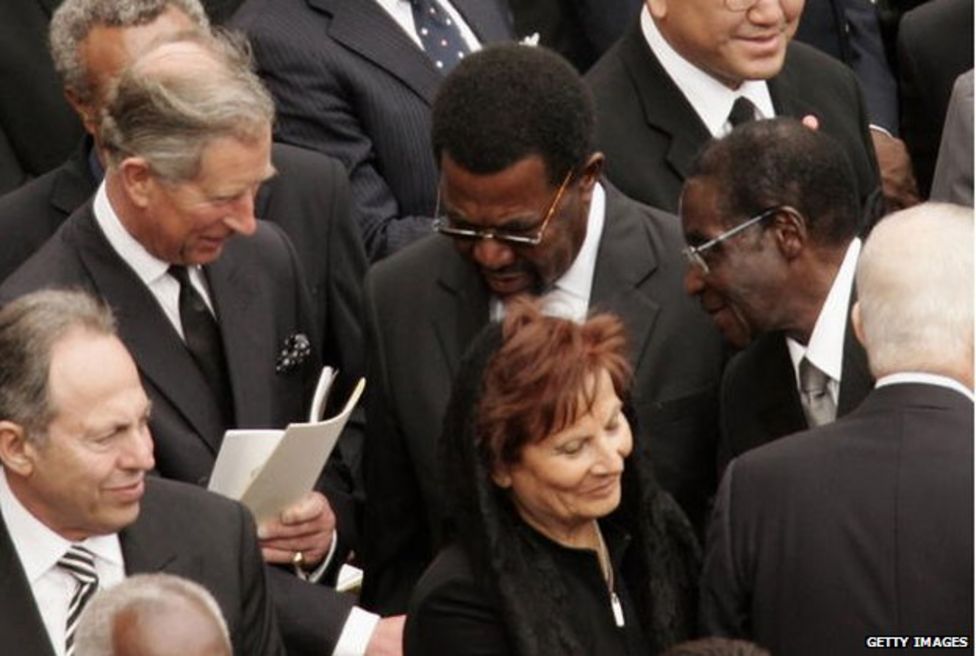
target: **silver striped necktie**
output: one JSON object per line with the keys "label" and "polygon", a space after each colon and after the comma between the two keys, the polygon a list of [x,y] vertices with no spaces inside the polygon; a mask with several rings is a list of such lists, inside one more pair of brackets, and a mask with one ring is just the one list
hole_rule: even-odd
{"label": "silver striped necktie", "polygon": [[86,548],[74,543],[56,565],[65,570],[73,576],[78,583],[69,605],[65,629],[65,656],[73,656],[74,650],[74,636],[79,618],[87,603],[98,587],[98,577],[94,563],[94,554]]}

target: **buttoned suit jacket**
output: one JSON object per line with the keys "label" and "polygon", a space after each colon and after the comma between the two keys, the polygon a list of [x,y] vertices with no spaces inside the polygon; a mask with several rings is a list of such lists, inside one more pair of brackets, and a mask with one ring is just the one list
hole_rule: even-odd
{"label": "buttoned suit jacket", "polygon": [[[721,434],[718,456],[719,472],[723,470],[731,459],[747,451],[782,437],[808,428],[797,387],[795,374],[784,334],[777,331],[762,335],[730,360],[723,375],[720,400]],[[842,417],[857,407],[873,388],[874,382],[863,346],[856,339],[848,310],[844,340],[841,377],[837,406],[837,417]]]}
{"label": "buttoned suit jacket", "polygon": [[[149,477],[139,517],[118,533],[127,576],[160,572],[187,578],[205,587],[215,598],[227,623],[236,656],[284,654],[256,539],[253,519],[241,505],[187,485]],[[0,516],[0,589],[0,635],[6,648],[33,656],[54,656],[54,652],[17,553],[5,523]]]}
{"label": "buttoned suit jacket", "polygon": [[[151,292],[114,250],[95,221],[90,202],[74,212],[49,241],[0,286],[0,304],[37,289],[56,287],[82,287],[103,298],[115,311],[119,336],[132,354],[153,407],[150,428],[155,440],[156,469],[163,477],[203,485],[209,478],[224,432],[223,419],[205,378]],[[255,235],[229,239],[219,259],[203,268],[220,327],[233,394],[235,426],[251,428],[281,428],[293,421],[304,421],[320,365],[317,349],[299,368],[281,375],[275,372],[276,360],[286,338],[295,334],[317,335],[294,250],[278,226],[260,221]],[[315,627],[307,653],[315,653],[338,638],[353,601],[322,586],[310,586],[292,575],[280,580],[276,569],[271,575],[283,630],[291,653],[300,653],[290,635],[303,635],[297,627]],[[322,486],[330,500],[343,494],[326,475]],[[298,601],[309,594],[319,600],[317,608]],[[296,588],[294,595],[278,592],[278,584]]]}
{"label": "buttoned suit jacket", "polygon": [[[675,213],[682,186],[698,153],[711,139],[711,135],[689,102],[666,72],[644,39],[638,19],[627,30],[621,40],[596,63],[585,78],[593,92],[597,114],[597,145],[607,156],[607,176],[621,191],[638,201]],[[879,193],[878,168],[868,126],[866,109],[854,74],[841,63],[804,44],[793,42],[788,47],[782,71],[767,83],[777,115],[800,117],[810,114],[818,116],[822,131],[837,139],[849,157],[855,173],[858,193],[866,208],[873,206]]]}
{"label": "buttoned suit jacket", "polygon": [[[458,253],[449,239],[435,235],[374,266],[367,277],[365,296],[368,370],[366,462],[367,506],[365,529],[366,576],[361,601],[385,612],[404,612],[411,588],[435,554],[441,493],[435,449],[454,376],[468,343],[489,320],[489,294],[475,266]],[[642,438],[636,442],[648,450],[660,483],[678,500],[692,521],[703,522],[706,502],[715,488],[716,393],[722,362],[721,340],[710,320],[681,288],[685,265],[679,254],[683,243],[676,218],[639,205],[607,185],[606,220],[599,247],[590,302],[591,309],[618,313],[628,330],[634,372],[633,401]]]}
{"label": "buttoned suit jacket", "polygon": [[718,492],[706,550],[701,599],[703,634],[749,637],[776,654],[796,656],[862,654],[867,636],[972,636],[973,608],[973,404],[959,392],[932,385],[908,383],[877,388],[851,414],[831,424],[771,443],[731,462]]}
{"label": "buttoned suit jacket", "polygon": [[[350,177],[354,211],[371,261],[386,255],[417,238],[429,234],[439,178],[430,143],[430,113],[434,95],[443,76],[424,53],[375,0],[248,0],[233,17],[231,25],[248,33],[258,65],[258,71],[275,97],[277,109],[276,138],[337,157],[346,165]],[[483,44],[512,38],[507,12],[499,0],[453,0],[453,4]]]}

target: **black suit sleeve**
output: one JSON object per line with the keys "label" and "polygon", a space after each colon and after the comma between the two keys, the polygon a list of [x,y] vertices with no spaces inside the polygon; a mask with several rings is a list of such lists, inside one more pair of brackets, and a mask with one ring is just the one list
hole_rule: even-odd
{"label": "black suit sleeve", "polygon": [[732,505],[733,480],[736,462],[732,461],[726,471],[718,491],[708,532],[701,583],[699,615],[702,635],[710,635],[747,638],[749,633],[749,617],[748,592],[744,584],[745,577],[734,551]]}
{"label": "black suit sleeve", "polygon": [[[432,556],[428,538],[427,513],[403,435],[389,409],[393,393],[386,372],[397,363],[387,361],[388,352],[383,343],[376,304],[375,276],[369,275],[365,287],[365,298],[368,378],[371,382],[367,392],[367,434],[364,458],[364,470],[367,500],[364,524],[364,549],[365,571],[361,602],[364,607],[384,615],[404,613],[411,591]],[[397,394],[409,394],[411,390],[396,390]],[[438,431],[440,426],[431,426],[432,431]]]}

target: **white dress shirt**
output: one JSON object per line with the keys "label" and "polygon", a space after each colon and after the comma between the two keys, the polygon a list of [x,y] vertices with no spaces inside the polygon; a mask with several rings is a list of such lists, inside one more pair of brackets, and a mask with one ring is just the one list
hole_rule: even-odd
{"label": "white dress shirt", "polygon": [[[416,30],[412,8],[409,0],[375,0],[394,20],[423,52],[423,46],[420,38]],[[460,29],[461,36],[472,53],[480,50],[481,46],[480,42],[461,15],[448,0],[436,0],[443,8]]]}
{"label": "white dress shirt", "polygon": [[777,116],[765,80],[746,80],[734,91],[714,77],[694,65],[673,49],[661,33],[645,4],[640,17],[642,31],[646,42],[666,72],[689,102],[714,138],[719,138],[731,131],[728,116],[736,99],[741,96],[748,98],[757,108],[758,118],[771,118]]}
{"label": "white dress shirt", "polygon": [[[577,256],[564,274],[556,280],[551,289],[539,298],[544,314],[583,322],[587,317],[600,240],[604,229],[605,217],[606,194],[601,184],[597,182],[594,187],[588,214],[586,234]],[[500,321],[505,315],[504,303],[494,295],[490,302],[490,316],[493,321]]]}
{"label": "white dress shirt", "polygon": [[[0,512],[24,572],[56,656],[65,656],[65,629],[69,604],[78,585],[76,579],[68,572],[58,567],[57,563],[73,543],[51,530],[24,507],[9,486],[4,471],[0,467]],[[99,589],[109,588],[125,579],[124,562],[117,534],[91,537],[78,543],[95,554],[95,567],[99,580]],[[14,644],[6,647],[16,650]],[[7,589],[4,594],[12,593]]]}
{"label": "white dress shirt", "polygon": [[803,345],[787,336],[786,340],[794,370],[795,385],[800,391],[799,364],[804,357],[829,377],[827,384],[828,390],[836,406],[838,401],[844,354],[844,344],[848,318],[850,299],[857,262],[861,248],[861,240],[855,237],[851,242],[822,307],[807,346]]}
{"label": "white dress shirt", "polygon": [[[108,199],[104,180],[99,186],[93,204],[93,209],[96,221],[113,249],[132,269],[153,295],[181,339],[185,340],[179,312],[179,299],[180,283],[168,273],[170,264],[155,257],[127,231]],[[191,282],[213,315],[213,306],[201,268],[197,266],[187,266],[187,270]]]}

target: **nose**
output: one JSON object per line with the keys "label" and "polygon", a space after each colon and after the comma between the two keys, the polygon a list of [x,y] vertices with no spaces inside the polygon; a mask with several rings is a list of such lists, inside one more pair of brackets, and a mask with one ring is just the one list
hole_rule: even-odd
{"label": "nose", "polygon": [[790,3],[796,4],[796,0],[759,0],[746,12],[751,23],[765,25],[774,25],[783,22],[785,14],[783,4]]}
{"label": "nose", "polygon": [[125,470],[148,471],[154,468],[155,464],[153,453],[154,445],[152,437],[147,426],[144,425],[131,430],[120,460],[120,467]]}
{"label": "nose", "polygon": [[472,257],[478,265],[486,269],[493,270],[501,269],[513,263],[514,259],[514,253],[510,247],[494,239],[479,239],[474,245],[472,251]]}
{"label": "nose", "polygon": [[224,219],[225,225],[236,233],[244,235],[251,235],[256,231],[255,202],[256,193],[244,193],[235,202]]}
{"label": "nose", "polygon": [[699,266],[688,263],[684,277],[684,288],[687,294],[691,296],[698,296],[704,291],[705,287],[704,275]]}
{"label": "nose", "polygon": [[594,467],[594,473],[604,475],[618,475],[622,473],[624,468],[624,459],[629,452],[629,443],[625,444],[626,440],[620,435],[615,435],[604,434],[599,440],[599,456]]}

